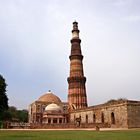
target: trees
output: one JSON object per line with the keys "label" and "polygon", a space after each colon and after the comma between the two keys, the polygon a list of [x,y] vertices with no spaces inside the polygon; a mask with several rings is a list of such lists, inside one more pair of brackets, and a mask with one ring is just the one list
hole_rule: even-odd
{"label": "trees", "polygon": [[17,122],[28,122],[28,111],[26,110],[17,110],[17,108],[13,106],[10,106],[6,113],[5,114],[5,119],[9,121],[14,122],[14,121]]}
{"label": "trees", "polygon": [[2,121],[3,120],[5,111],[8,109],[8,98],[6,94],[6,85],[7,87],[5,80],[2,76],[1,74],[0,77],[0,121]]}
{"label": "trees", "polygon": [[21,122],[28,122],[28,111],[26,110],[17,110],[17,117],[20,123]]}
{"label": "trees", "polygon": [[28,120],[28,111],[26,110],[17,110],[17,108],[13,106],[9,107],[8,106],[8,98],[6,94],[6,88],[7,84],[6,84],[5,80],[1,74],[0,76],[0,128],[4,127],[7,128],[7,122],[14,122],[12,121],[21,122],[27,122]]}

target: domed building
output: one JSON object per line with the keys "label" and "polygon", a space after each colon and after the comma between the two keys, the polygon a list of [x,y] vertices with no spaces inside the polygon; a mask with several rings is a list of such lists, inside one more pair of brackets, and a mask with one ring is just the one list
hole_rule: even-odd
{"label": "domed building", "polygon": [[51,92],[50,91],[46,93],[39,98],[38,101],[49,103],[52,103],[53,102],[58,104],[62,102],[61,101],[60,98],[55,95]]}
{"label": "domed building", "polygon": [[49,104],[48,107],[47,105],[43,114],[43,119],[42,123],[45,124],[51,124],[54,123],[52,124],[57,123],[65,123],[66,121],[67,115],[62,108],[62,107],[54,103]]}
{"label": "domed building", "polygon": [[67,116],[68,110],[67,112],[68,104],[66,102],[62,102],[59,97],[58,97],[53,93],[50,91],[48,91],[48,92],[39,97],[38,99],[31,104],[29,106],[29,123],[55,123],[57,122],[62,123],[62,122],[64,123],[68,121]]}
{"label": "domed building", "polygon": [[82,64],[83,57],[81,49],[81,40],[79,37],[79,33],[78,24],[75,20],[73,23],[72,35],[72,39],[70,40],[71,44],[71,52],[69,57],[70,61],[70,68],[69,75],[67,79],[68,85],[68,91],[67,102],[62,102],[55,94],[50,91],[44,94],[37,100],[30,104],[29,109],[29,123],[33,125],[33,128],[50,128],[50,127],[54,128],[58,127],[63,128],[73,127],[72,128],[78,127],[91,128],[98,126],[98,127],[127,128],[131,128],[140,127],[140,101],[124,100],[125,99],[115,100],[111,100],[105,103],[97,105],[92,106],[88,106],[86,90],[86,78],[84,75],[83,62]]}

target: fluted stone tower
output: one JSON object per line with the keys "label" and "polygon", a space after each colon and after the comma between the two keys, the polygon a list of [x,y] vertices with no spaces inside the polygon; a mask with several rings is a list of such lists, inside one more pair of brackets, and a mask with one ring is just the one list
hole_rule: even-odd
{"label": "fluted stone tower", "polygon": [[78,23],[76,21],[74,22],[73,23],[72,37],[71,42],[71,53],[69,57],[70,59],[70,74],[67,80],[68,80],[68,102],[71,110],[72,109],[78,109],[87,107],[87,102],[86,89],[85,85],[86,79],[86,77],[84,77],[83,65],[82,60],[83,60],[83,56],[81,51],[81,47],[80,45],[81,41],[79,37]]}

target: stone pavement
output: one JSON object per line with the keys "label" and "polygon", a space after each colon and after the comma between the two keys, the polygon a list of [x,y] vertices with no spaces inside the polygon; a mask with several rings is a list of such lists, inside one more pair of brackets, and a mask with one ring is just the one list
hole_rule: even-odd
{"label": "stone pavement", "polygon": [[[53,131],[53,130],[57,131],[58,130],[58,131],[63,130],[77,130],[75,131],[80,130],[92,131],[96,131],[96,129],[94,128],[72,128],[70,129],[0,129],[0,131],[4,130],[5,131],[9,130],[7,131],[11,130],[9,131],[16,131],[14,130],[19,131]],[[106,131],[119,130],[130,130],[132,129],[124,128],[100,128],[100,131]]]}

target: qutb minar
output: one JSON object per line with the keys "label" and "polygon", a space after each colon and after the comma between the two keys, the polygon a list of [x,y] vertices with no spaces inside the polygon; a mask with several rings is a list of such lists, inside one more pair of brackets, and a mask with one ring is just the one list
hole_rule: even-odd
{"label": "qutb minar", "polygon": [[72,37],[71,42],[71,53],[69,57],[70,59],[70,74],[67,80],[69,85],[68,86],[68,102],[71,110],[72,109],[76,109],[83,108],[87,107],[87,102],[86,89],[85,85],[86,79],[86,77],[84,77],[83,65],[82,60],[83,60],[83,56],[81,51],[81,47],[80,45],[81,41],[79,37],[79,33],[78,24],[76,21],[74,22],[73,23]]}

